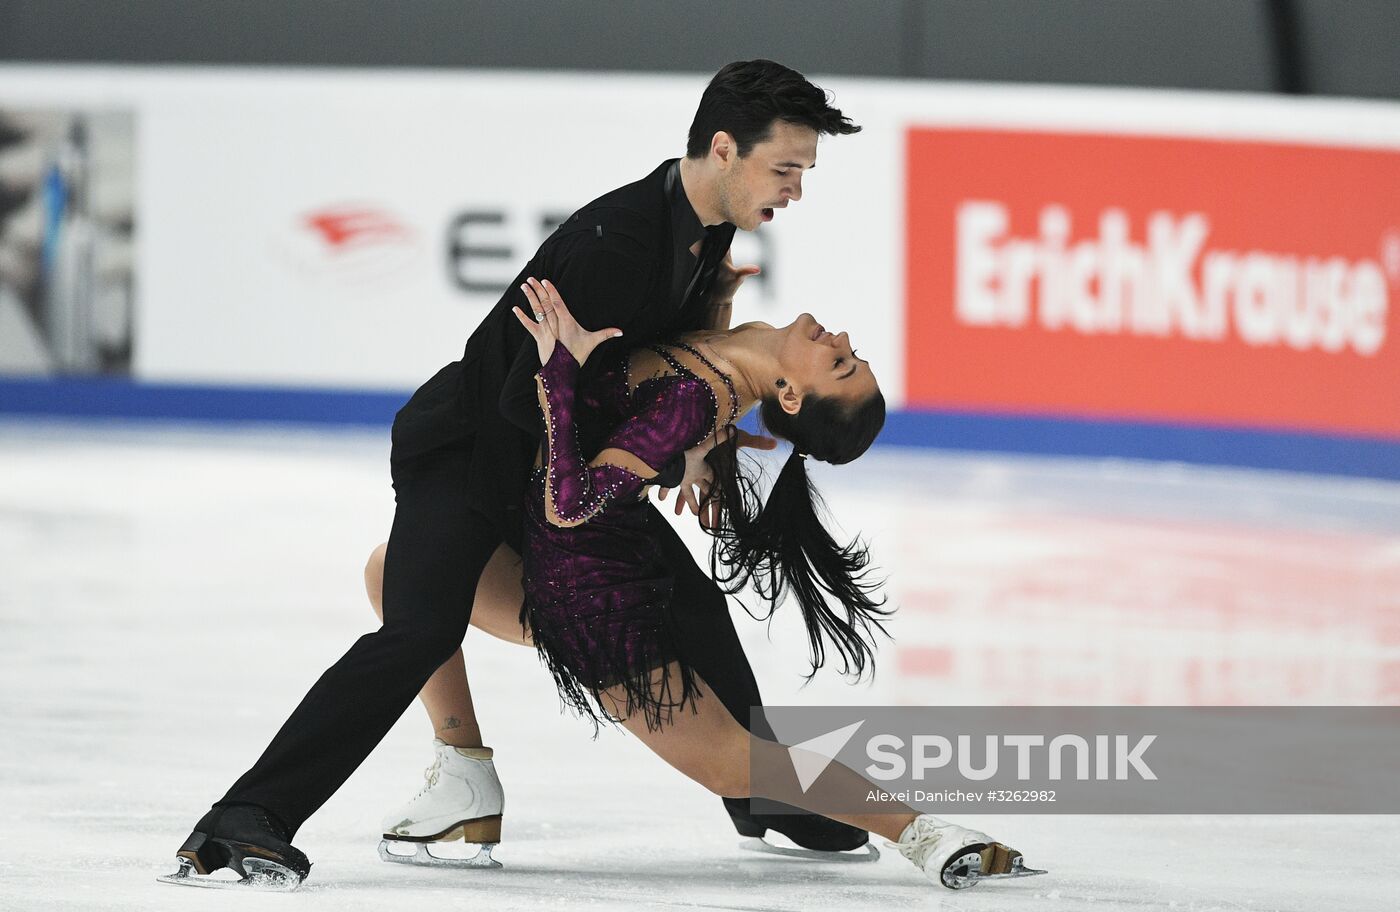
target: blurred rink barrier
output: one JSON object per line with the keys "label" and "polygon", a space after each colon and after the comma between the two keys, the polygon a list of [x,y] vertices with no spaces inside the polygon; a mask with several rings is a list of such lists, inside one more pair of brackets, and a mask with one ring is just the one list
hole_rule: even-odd
{"label": "blurred rink barrier", "polygon": [[133,238],[135,207],[133,176],[133,121],[130,111],[89,109],[81,106],[47,107],[15,107],[0,103],[0,369],[8,373],[127,373],[132,349]]}
{"label": "blurred rink barrier", "polygon": [[[893,410],[882,441],[899,445],[1161,459],[1400,479],[1400,104],[1252,95],[814,77],[865,132],[823,141],[801,201],[735,243],[735,258],[764,268],[743,290],[735,318],[783,322],[804,310],[845,331],[874,365]],[[540,241],[577,206],[680,153],[706,75],[230,69],[0,65],[0,413],[386,423],[410,390],[451,359]]]}

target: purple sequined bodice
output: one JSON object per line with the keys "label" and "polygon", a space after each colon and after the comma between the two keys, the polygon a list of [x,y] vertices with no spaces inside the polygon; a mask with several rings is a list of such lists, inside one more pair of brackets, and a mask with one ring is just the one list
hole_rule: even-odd
{"label": "purple sequined bodice", "polygon": [[[578,390],[579,365],[561,344],[535,377],[545,421],[547,457],[532,477],[527,498],[524,534],[524,619],[528,621],[538,649],[554,674],[565,699],[586,714],[599,719],[591,697],[595,690],[620,685],[627,691],[629,708],[645,708],[649,718],[661,716],[667,707],[650,696],[649,671],[675,659],[682,661],[682,695],[692,689],[681,645],[671,639],[665,620],[674,574],[656,547],[651,523],[664,522],[642,496],[645,485],[669,461],[714,433],[719,405],[714,389],[661,349],[657,350],[676,372],[647,379],[631,390],[625,360],[606,366]],[[733,421],[733,409],[725,402],[724,420]]]}

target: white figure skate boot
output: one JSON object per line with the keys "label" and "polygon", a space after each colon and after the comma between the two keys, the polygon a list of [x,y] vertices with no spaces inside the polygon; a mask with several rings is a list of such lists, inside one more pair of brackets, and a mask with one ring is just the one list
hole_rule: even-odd
{"label": "white figure skate boot", "polygon": [[898,842],[885,844],[897,850],[922,870],[931,882],[953,889],[964,889],[985,880],[1030,876],[1048,872],[1024,867],[1021,853],[994,841],[987,834],[951,824],[931,815],[923,814],[915,818],[903,831]]}
{"label": "white figure skate boot", "polygon": [[[456,748],[434,738],[435,760],[425,772],[426,783],[414,798],[384,819],[379,854],[383,861],[433,866],[498,868],[502,866],[491,857],[491,850],[499,843],[503,809],[503,790],[494,768],[491,748]],[[469,858],[443,857],[429,852],[429,845],[458,840],[479,846],[477,854]],[[400,854],[390,851],[391,845],[415,845],[413,854]]]}

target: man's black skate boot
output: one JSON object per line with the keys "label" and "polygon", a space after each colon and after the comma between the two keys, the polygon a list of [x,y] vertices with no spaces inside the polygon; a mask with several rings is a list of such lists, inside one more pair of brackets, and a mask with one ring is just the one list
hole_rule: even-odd
{"label": "man's black skate boot", "polygon": [[[240,886],[280,890],[293,890],[308,876],[311,863],[303,853],[290,844],[288,831],[276,817],[259,806],[241,804],[213,807],[197,824],[193,832],[177,852],[180,868],[175,874],[160,878],[164,882],[203,886],[231,887]],[[208,876],[225,867],[240,875],[241,880],[217,879]]]}
{"label": "man's black skate boot", "polygon": [[[847,860],[875,860],[879,852],[869,845],[868,831],[828,818],[792,808],[793,813],[762,814],[752,812],[747,799],[727,798],[722,799],[739,835],[751,838],[743,847],[752,850],[807,857]],[[762,838],[771,828],[807,851],[795,850],[772,845]],[[869,851],[858,853],[853,851],[865,847]]]}

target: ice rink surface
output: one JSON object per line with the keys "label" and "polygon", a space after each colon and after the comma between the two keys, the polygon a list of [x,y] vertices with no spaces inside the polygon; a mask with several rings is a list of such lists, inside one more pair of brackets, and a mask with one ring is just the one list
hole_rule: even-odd
{"label": "ice rink surface", "polygon": [[[386,433],[0,422],[0,910],[753,909],[1154,910],[1392,910],[1400,908],[1400,820],[1394,817],[1157,817],[1010,816],[965,818],[1015,846],[1052,875],[954,893],[932,886],[892,849],[875,865],[814,864],[743,853],[720,803],[617,732],[601,734],[561,712],[549,677],[531,652],[470,632],[465,647],[480,718],[508,795],[499,871],[428,870],[381,863],[375,854],[380,816],[418,790],[432,732],[416,706],[296,839],[316,864],[305,886],[292,896],[177,888],[156,883],[195,820],[254,759],[306,689],[373,621],[360,580],[365,556],[386,536],[392,514]],[[851,686],[829,673],[800,689],[804,643],[791,605],[769,627],[739,616],[739,627],[769,704],[1394,704],[1400,701],[1400,484],[1131,463],[974,456],[882,449],[847,467],[814,471],[842,528],[867,535],[899,610],[874,682]]]}

